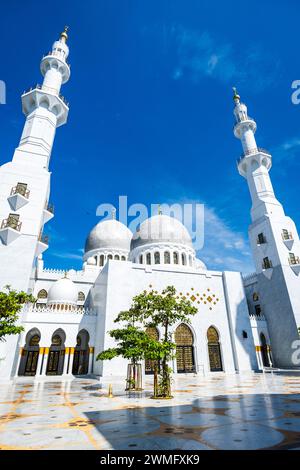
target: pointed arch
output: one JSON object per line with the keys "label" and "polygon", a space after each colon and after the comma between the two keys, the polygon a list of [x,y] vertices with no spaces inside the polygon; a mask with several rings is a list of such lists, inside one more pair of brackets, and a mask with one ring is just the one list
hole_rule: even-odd
{"label": "pointed arch", "polygon": [[40,349],[39,344],[41,338],[41,334],[38,328],[33,328],[27,332],[25,342],[24,349],[23,347],[18,373],[19,376],[35,376],[38,372],[37,368],[38,364],[39,350]]}
{"label": "pointed arch", "polygon": [[176,352],[177,366],[177,373],[190,373],[195,372],[195,367],[194,344],[194,338],[193,333],[190,327],[183,323],[176,328],[175,333]]}
{"label": "pointed arch", "polygon": [[209,361],[210,368],[211,372],[214,372],[223,371],[222,359],[221,355],[221,351],[219,339],[219,334],[216,328],[212,325],[208,328],[207,333],[207,342]]}

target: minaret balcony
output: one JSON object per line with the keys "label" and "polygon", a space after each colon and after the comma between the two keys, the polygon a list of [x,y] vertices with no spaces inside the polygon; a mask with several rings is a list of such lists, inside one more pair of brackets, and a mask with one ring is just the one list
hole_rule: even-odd
{"label": "minaret balcony", "polygon": [[300,265],[300,259],[297,255],[296,257],[289,258],[289,264],[292,265]]}
{"label": "minaret balcony", "polygon": [[288,230],[283,230],[281,236],[282,234],[282,238],[283,242],[288,249],[291,250],[293,246],[294,242],[294,239],[292,233],[287,231]]}
{"label": "minaret balcony", "polygon": [[256,123],[253,118],[252,118],[248,116],[246,117],[248,118],[240,120],[235,123],[233,127],[233,130],[235,137],[240,138],[242,134],[245,130],[250,129],[254,132],[255,132],[257,127]]}
{"label": "minaret balcony", "polygon": [[43,253],[47,248],[48,250],[49,242],[49,236],[41,234],[40,234],[38,238],[38,241],[36,249],[36,256],[38,256]]}
{"label": "minaret balcony", "polygon": [[288,261],[290,266],[295,273],[296,274],[298,275],[300,271],[300,258],[297,256],[291,256],[293,257],[289,257]]}
{"label": "minaret balcony", "polygon": [[58,127],[66,123],[68,115],[69,109],[69,104],[65,98],[62,95],[55,93],[55,91],[39,84],[24,92],[21,98],[22,100],[22,108],[23,112],[26,116],[31,113],[36,109],[42,106],[47,109],[55,115],[57,120],[57,127]]}
{"label": "minaret balcony", "polygon": [[27,191],[27,186],[26,184],[18,183],[17,186],[13,187],[11,190],[10,196],[7,198],[10,205],[13,210],[16,211],[18,210],[29,202],[30,191],[28,189]]}
{"label": "minaret balcony", "polygon": [[70,77],[70,65],[65,59],[63,52],[51,51],[47,53],[49,54],[44,55],[40,64],[40,68],[42,75],[45,75],[49,68],[54,68],[60,72],[62,77],[62,84],[66,83]]}
{"label": "minaret balcony", "polygon": [[21,232],[22,222],[19,222],[16,218],[12,217],[8,217],[8,218],[3,220],[1,224],[0,233],[0,238],[2,242],[4,245],[8,245],[18,238],[21,234]]}
{"label": "minaret balcony", "polygon": [[255,158],[259,166],[263,165],[269,170],[272,165],[272,157],[269,151],[260,147],[250,149],[242,154],[237,160],[237,164],[239,172],[242,176],[247,177],[247,170],[248,162]]}
{"label": "minaret balcony", "polygon": [[54,208],[53,204],[47,204],[44,209],[43,212],[43,225],[49,221],[54,217]]}

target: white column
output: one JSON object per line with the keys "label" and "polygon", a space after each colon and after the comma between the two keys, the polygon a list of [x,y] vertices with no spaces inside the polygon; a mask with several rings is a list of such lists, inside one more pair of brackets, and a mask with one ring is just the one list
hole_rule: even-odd
{"label": "white column", "polygon": [[41,347],[39,349],[39,354],[37,364],[36,372],[36,376],[42,375],[41,374],[41,368],[42,360],[44,356],[44,349],[45,348]]}
{"label": "white column", "polygon": [[94,347],[90,347],[89,350],[89,361],[88,370],[88,374],[92,374],[93,367],[94,355]]}
{"label": "white column", "polygon": [[45,347],[44,349],[43,360],[42,372],[41,375],[44,376],[46,375],[47,364],[48,360],[49,348]]}
{"label": "white column", "polygon": [[70,349],[72,348],[66,347],[65,350],[64,364],[63,371],[63,375],[66,375],[68,372],[67,373],[69,360],[70,353]]}

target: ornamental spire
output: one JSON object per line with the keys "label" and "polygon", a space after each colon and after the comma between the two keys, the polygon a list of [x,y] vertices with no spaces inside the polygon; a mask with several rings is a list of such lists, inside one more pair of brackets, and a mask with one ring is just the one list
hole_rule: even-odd
{"label": "ornamental spire", "polygon": [[240,102],[240,96],[237,91],[237,88],[235,87],[232,88],[234,93],[233,98],[233,100],[236,102]]}
{"label": "ornamental spire", "polygon": [[69,26],[65,26],[63,33],[62,31],[60,35],[60,40],[65,43],[66,43],[66,42],[68,38],[68,36],[67,31],[69,30]]}

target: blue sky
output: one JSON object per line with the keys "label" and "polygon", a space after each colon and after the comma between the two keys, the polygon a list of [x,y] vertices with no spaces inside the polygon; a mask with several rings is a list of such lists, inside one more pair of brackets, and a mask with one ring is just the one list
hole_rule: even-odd
{"label": "blue sky", "polygon": [[278,2],[253,0],[244,11],[240,1],[214,2],[194,0],[93,0],[65,2],[54,0],[47,2],[12,0],[1,5],[0,36],[2,64],[0,78],[7,84],[7,105],[0,105],[0,164],[10,160],[20,137],[24,121],[21,111],[20,94],[28,87],[42,80],[39,70],[40,59],[50,48],[65,24],[70,26],[69,36],[71,79],[61,90],[70,103],[69,122],[57,131],[50,167],[52,174],[51,200],[55,206],[55,218],[46,225],[44,232],[50,234],[50,247],[44,256],[47,267],[80,269],[82,252],[87,234],[97,222],[96,207],[103,202],[117,204],[119,195],[127,195],[129,204],[197,201],[206,204],[205,245],[198,255],[212,269],[253,270],[246,229],[250,222],[250,198],[246,182],[237,172],[235,160],[241,153],[241,144],[232,134],[233,118],[232,86],[236,86],[258,125],[256,136],[258,144],[273,153],[272,179],[276,194],[287,212],[299,226],[300,107],[291,103],[291,82],[300,78],[298,40],[300,6],[297,1]]}

